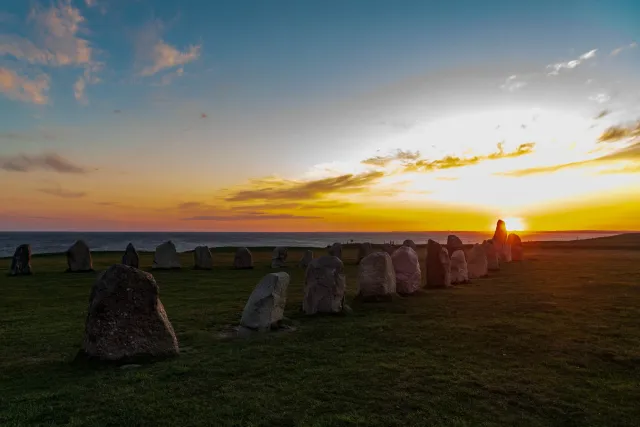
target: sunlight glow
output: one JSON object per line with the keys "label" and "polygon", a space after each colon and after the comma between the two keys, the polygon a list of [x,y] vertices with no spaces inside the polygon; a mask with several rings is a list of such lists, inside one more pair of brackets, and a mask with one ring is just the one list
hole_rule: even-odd
{"label": "sunlight glow", "polygon": [[[503,219],[509,232],[516,231],[526,231],[527,229],[526,225],[523,219],[519,217],[508,217]],[[492,224],[492,228],[496,227]]]}

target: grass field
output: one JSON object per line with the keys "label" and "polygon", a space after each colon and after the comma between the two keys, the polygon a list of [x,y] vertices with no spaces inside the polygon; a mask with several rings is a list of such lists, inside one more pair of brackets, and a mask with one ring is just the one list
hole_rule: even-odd
{"label": "grass field", "polygon": [[[63,256],[33,257],[33,277],[0,277],[0,426],[9,426],[396,426],[421,425],[636,426],[640,424],[640,251],[529,247],[526,262],[509,264],[491,277],[456,289],[427,291],[420,297],[398,298],[392,302],[353,306],[354,312],[348,316],[305,318],[298,312],[302,298],[303,272],[294,266],[302,251],[290,250],[291,280],[286,314],[298,327],[295,332],[260,335],[247,339],[223,340],[220,333],[238,322],[246,300],[259,279],[268,272],[269,251],[253,252],[258,264],[253,271],[231,271],[232,252],[215,252],[215,270],[154,272],[165,307],[182,347],[181,357],[133,369],[80,367],[71,363],[81,343],[89,293],[95,274],[66,274]],[[349,301],[356,291],[355,250],[346,252]],[[94,254],[94,266],[98,271],[117,261],[121,254]],[[142,266],[151,266],[151,254],[142,254]],[[191,265],[191,254],[183,254],[184,265]],[[0,269],[7,271],[10,260],[2,259]]]}

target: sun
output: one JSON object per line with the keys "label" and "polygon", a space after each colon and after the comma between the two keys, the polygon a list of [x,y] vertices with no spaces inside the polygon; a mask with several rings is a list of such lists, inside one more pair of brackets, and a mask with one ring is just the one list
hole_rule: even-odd
{"label": "sun", "polygon": [[510,231],[525,231],[526,229],[526,225],[521,217],[507,217],[503,219],[506,225],[507,230]]}

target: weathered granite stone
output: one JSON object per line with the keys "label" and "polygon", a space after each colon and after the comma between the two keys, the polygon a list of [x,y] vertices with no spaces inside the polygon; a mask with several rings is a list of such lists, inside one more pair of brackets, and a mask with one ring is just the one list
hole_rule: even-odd
{"label": "weathered granite stone", "polygon": [[22,244],[16,248],[15,252],[13,256],[10,268],[9,275],[13,276],[24,275],[30,275],[33,273],[30,262],[31,262],[31,249],[30,245],[26,244]]}
{"label": "weathered granite stone", "polygon": [[390,255],[384,252],[377,252],[369,255],[364,258],[359,265],[357,282],[358,284],[358,298],[364,301],[386,301],[391,299],[396,292],[396,280],[394,268]]}
{"label": "weathered granite stone", "polygon": [[252,255],[248,248],[242,247],[237,249],[234,259],[234,265],[233,263],[235,269],[253,269],[253,262]]}
{"label": "weathered granite stone", "polygon": [[194,268],[204,270],[211,270],[213,267],[213,261],[211,252],[207,246],[199,246],[194,249],[193,255],[194,253]]}
{"label": "weathered granite stone", "polygon": [[277,247],[273,250],[272,257],[271,268],[281,268],[286,267],[286,262],[288,255],[288,249],[284,247]]}
{"label": "weathered granite stone", "polygon": [[450,273],[450,261],[448,253],[445,248],[438,243],[430,239],[429,240],[427,246],[426,271],[426,288],[445,288],[451,286]]}
{"label": "weathered granite stone", "polygon": [[283,318],[287,295],[287,290],[290,280],[289,274],[283,272],[271,273],[263,277],[254,290],[248,300],[243,311],[240,323],[241,326],[252,330],[265,331],[278,327]]}
{"label": "weathered granite stone", "polygon": [[132,243],[129,243],[126,248],[124,254],[122,258],[122,264],[136,268],[139,268],[139,256],[135,248]]}
{"label": "weathered granite stone", "polygon": [[422,280],[421,275],[421,270],[418,255],[410,246],[404,245],[395,251],[391,258],[394,267],[396,278],[396,292],[401,295],[409,295],[413,294],[420,289]]}
{"label": "weathered granite stone", "polygon": [[336,257],[328,256],[313,259],[306,270],[304,291],[303,308],[303,312],[308,315],[320,313],[339,313],[345,311],[344,299],[346,288],[346,279],[344,273],[344,267],[342,261]]}
{"label": "weathered granite stone", "polygon": [[91,253],[87,244],[82,240],[78,240],[67,250],[66,254],[68,267],[67,272],[93,272]]}
{"label": "weathered granite stone", "polygon": [[181,267],[180,261],[177,252],[175,245],[172,241],[168,241],[163,243],[157,247],[154,256],[154,260],[152,266],[153,269],[180,269]]}

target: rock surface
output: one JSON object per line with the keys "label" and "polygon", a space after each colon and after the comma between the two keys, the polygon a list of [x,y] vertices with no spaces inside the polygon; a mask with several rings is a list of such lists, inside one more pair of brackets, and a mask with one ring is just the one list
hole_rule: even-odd
{"label": "rock surface", "polygon": [[135,248],[132,243],[129,243],[126,248],[124,254],[122,258],[122,264],[125,265],[136,268],[139,268],[139,256]]}
{"label": "rock surface", "polygon": [[487,255],[483,246],[479,244],[475,244],[466,254],[469,277],[471,279],[486,277],[488,274],[488,264]]}
{"label": "rock surface", "polygon": [[361,243],[359,246],[358,255],[358,259],[357,263],[359,264],[364,257],[365,257],[374,251],[373,248],[372,244],[368,242],[364,242],[366,243]]}
{"label": "rock surface", "polygon": [[313,251],[309,250],[306,250],[301,259],[299,263],[299,266],[304,269],[306,269],[313,259],[314,257]]}
{"label": "rock surface", "polygon": [[450,267],[451,275],[451,284],[464,284],[469,283],[468,267],[465,255],[463,251],[459,249],[454,251],[451,256],[451,263]]}
{"label": "rock surface", "polygon": [[346,279],[344,273],[344,267],[342,261],[336,257],[328,256],[324,256],[319,258],[315,258],[309,265],[306,271],[305,278],[303,306],[303,312],[308,315],[320,313],[340,313],[345,309],[344,300],[346,288]]}
{"label": "rock surface", "polygon": [[181,266],[174,242],[170,241],[163,243],[157,247],[154,256],[154,260],[152,266],[153,269],[180,269]]}
{"label": "rock surface", "polygon": [[253,262],[252,255],[248,248],[244,247],[240,247],[242,248],[238,248],[234,257],[234,263],[233,265],[235,269],[253,269]]}
{"label": "rock surface", "polygon": [[342,244],[341,244],[337,242],[331,245],[328,250],[328,254],[331,256],[334,256],[342,260]]}
{"label": "rock surface", "polygon": [[511,247],[511,251],[512,261],[523,261],[523,248],[521,239],[516,233],[512,233],[508,235],[507,244]]}
{"label": "rock surface", "polygon": [[508,233],[505,222],[502,220],[498,220],[493,238],[491,239],[495,248],[498,258],[500,262],[511,262],[512,257],[511,252],[511,248],[507,241],[508,239]]}
{"label": "rock surface", "polygon": [[379,301],[390,300],[396,292],[396,277],[391,257],[388,253],[382,252],[377,252],[369,255],[364,258],[359,265],[357,282],[358,286],[358,298],[367,301]]}
{"label": "rock surface", "polygon": [[452,255],[455,251],[460,250],[464,250],[464,246],[462,242],[457,236],[453,235],[449,235],[447,239],[447,248],[450,255]]}
{"label": "rock surface", "polygon": [[23,275],[32,275],[31,260],[31,249],[30,245],[26,244],[22,244],[16,248],[11,262],[9,274],[12,276]]}
{"label": "rock surface", "polygon": [[85,328],[85,334],[82,347],[85,356],[98,360],[127,363],[154,358],[162,358],[179,355],[178,343],[172,326],[168,319],[159,297],[159,289],[152,275],[132,267],[119,264],[111,267],[101,274],[93,285]]}
{"label": "rock surface", "polygon": [[194,254],[194,269],[211,270],[213,267],[213,262],[212,255],[208,246],[199,246],[194,249],[193,255]]}
{"label": "rock surface", "polygon": [[277,327],[283,318],[287,295],[287,290],[290,280],[289,274],[283,272],[271,273],[262,278],[250,296],[244,308],[240,324],[243,327],[260,331],[266,331]]}
{"label": "rock surface", "polygon": [[390,244],[386,244],[386,242],[383,246],[382,250],[388,254],[391,255],[395,252],[396,248],[396,247]]}
{"label": "rock surface", "polygon": [[417,247],[414,241],[409,239],[408,239],[403,242],[402,246],[409,247],[417,253]]}
{"label": "rock surface", "polygon": [[487,258],[487,265],[489,271],[496,271],[500,270],[500,264],[497,251],[494,244],[493,244],[492,240],[487,240],[483,243],[483,247]]}
{"label": "rock surface", "polygon": [[450,261],[448,253],[445,248],[438,243],[430,239],[429,240],[427,246],[426,271],[426,288],[445,288],[451,286],[450,273]]}
{"label": "rock surface", "polygon": [[404,245],[397,250],[396,250],[392,256],[392,261],[396,277],[396,292],[401,295],[411,295],[420,289],[422,280],[421,271],[418,254],[408,245]]}
{"label": "rock surface", "polygon": [[82,240],[78,240],[67,250],[66,254],[68,267],[67,272],[89,272],[93,271],[91,253],[87,244]]}
{"label": "rock surface", "polygon": [[288,249],[284,247],[277,247],[273,250],[272,257],[271,268],[282,268],[286,266],[286,262],[288,255]]}

